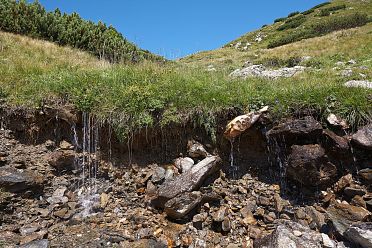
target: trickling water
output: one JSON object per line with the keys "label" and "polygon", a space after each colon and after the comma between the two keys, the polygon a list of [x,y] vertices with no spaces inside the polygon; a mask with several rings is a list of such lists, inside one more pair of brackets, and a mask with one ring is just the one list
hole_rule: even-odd
{"label": "trickling water", "polygon": [[234,160],[234,143],[235,139],[233,138],[234,139],[230,139],[230,159],[229,157],[230,163],[230,173],[233,179],[236,179],[238,176],[238,166],[235,165]]}
{"label": "trickling water", "polygon": [[[79,144],[78,133],[75,125],[72,128],[73,136],[74,136],[73,140],[76,153],[74,163],[75,163],[75,167],[80,173],[80,180],[79,180],[77,193],[80,201],[84,209],[81,214],[84,218],[89,215],[93,206],[98,200],[99,196],[97,193],[97,174],[99,162],[99,158],[98,154],[99,150],[99,131],[98,122],[91,116],[87,113],[84,112],[82,115],[83,124],[82,131],[83,138],[82,136],[81,144]],[[79,150],[81,153],[79,154]]]}

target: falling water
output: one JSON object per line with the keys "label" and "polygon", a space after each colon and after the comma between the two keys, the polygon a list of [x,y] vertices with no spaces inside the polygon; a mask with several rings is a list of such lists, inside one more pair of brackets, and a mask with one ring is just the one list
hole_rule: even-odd
{"label": "falling water", "polygon": [[238,172],[238,165],[237,167],[234,163],[234,140],[236,139],[230,139],[230,159],[229,157],[230,163],[230,173],[233,179],[236,179],[238,175],[237,176]]}
{"label": "falling water", "polygon": [[[74,136],[73,140],[75,149],[75,168],[80,172],[80,176],[77,193],[80,201],[84,209],[81,214],[84,218],[89,215],[93,206],[98,200],[99,196],[97,193],[97,174],[99,162],[99,158],[98,154],[99,150],[99,130],[98,123],[95,118],[88,114],[85,111],[82,115],[83,124],[82,131],[82,139],[80,145],[79,143],[78,134],[76,126],[72,127],[73,136]],[[77,152],[81,151],[81,153]]]}
{"label": "falling water", "polygon": [[286,150],[284,137],[282,137],[282,139],[276,137],[272,137],[266,136],[267,143],[268,161],[271,165],[272,166],[278,166],[279,168],[279,175],[280,185],[282,189],[285,189],[287,184],[286,181],[286,175],[287,157],[285,153],[285,149]]}

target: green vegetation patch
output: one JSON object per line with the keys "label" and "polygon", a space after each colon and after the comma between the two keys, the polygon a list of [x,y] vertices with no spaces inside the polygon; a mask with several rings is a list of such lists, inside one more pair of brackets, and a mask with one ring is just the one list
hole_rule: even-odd
{"label": "green vegetation patch", "polygon": [[337,11],[338,10],[345,9],[346,7],[346,5],[344,4],[340,5],[332,6],[330,7],[321,9],[319,15],[320,16],[328,16],[333,12]]}
{"label": "green vegetation patch", "polygon": [[289,19],[286,20],[284,24],[283,24],[277,28],[278,31],[282,31],[285,30],[299,27],[302,24],[306,21],[306,17],[303,15],[299,15],[299,16]]}

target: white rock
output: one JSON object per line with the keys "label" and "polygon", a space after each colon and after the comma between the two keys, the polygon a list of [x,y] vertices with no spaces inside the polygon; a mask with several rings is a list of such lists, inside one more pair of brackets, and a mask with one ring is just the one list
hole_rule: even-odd
{"label": "white rock", "polygon": [[332,114],[329,114],[327,118],[327,122],[331,125],[335,126],[339,126],[343,128],[343,129],[347,129],[349,126],[346,121],[342,119],[334,114],[330,113]]}
{"label": "white rock", "polygon": [[346,82],[344,85],[344,86],[349,87],[359,87],[363,88],[372,89],[372,82],[365,80],[353,80]]}
{"label": "white rock", "polygon": [[175,165],[182,173],[187,171],[191,169],[194,164],[194,160],[188,157],[184,157],[186,158],[177,158],[174,162]]}
{"label": "white rock", "polygon": [[267,68],[262,65],[250,65],[250,66],[240,69],[238,69],[234,71],[229,75],[232,77],[238,78],[257,77],[261,77],[275,79],[281,77],[291,77],[297,74],[298,73],[303,72],[306,68],[307,67],[299,66],[291,67],[287,68],[287,67],[272,70]]}
{"label": "white rock", "polygon": [[327,234],[321,233],[323,242],[323,247],[326,248],[332,248],[336,247],[336,243],[332,240],[331,240]]}

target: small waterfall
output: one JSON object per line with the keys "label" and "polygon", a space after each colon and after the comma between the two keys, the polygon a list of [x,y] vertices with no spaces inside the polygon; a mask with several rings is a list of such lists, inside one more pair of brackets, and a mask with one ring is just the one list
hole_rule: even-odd
{"label": "small waterfall", "polygon": [[238,166],[235,165],[234,160],[234,143],[235,139],[233,138],[229,140],[230,142],[230,154],[229,158],[230,166],[230,173],[233,179],[237,179],[238,175]]}
{"label": "small waterfall", "polygon": [[[268,158],[268,162],[271,164],[272,168],[274,166],[278,166],[279,168],[279,175],[280,185],[282,189],[285,189],[287,185],[286,178],[287,157],[285,153],[286,148],[285,141],[284,137],[279,138],[277,137],[270,137],[266,135],[267,146]],[[273,175],[274,178],[278,178],[277,175]]]}
{"label": "small waterfall", "polygon": [[75,149],[75,167],[80,173],[80,178],[78,183],[78,187],[77,194],[82,205],[84,210],[81,214],[83,218],[89,215],[94,204],[98,201],[99,197],[97,193],[97,175],[99,163],[99,124],[94,117],[83,111],[82,118],[83,123],[82,132],[82,139],[80,143],[79,142],[78,134],[76,126],[72,127],[73,136],[74,136],[73,140]]}

